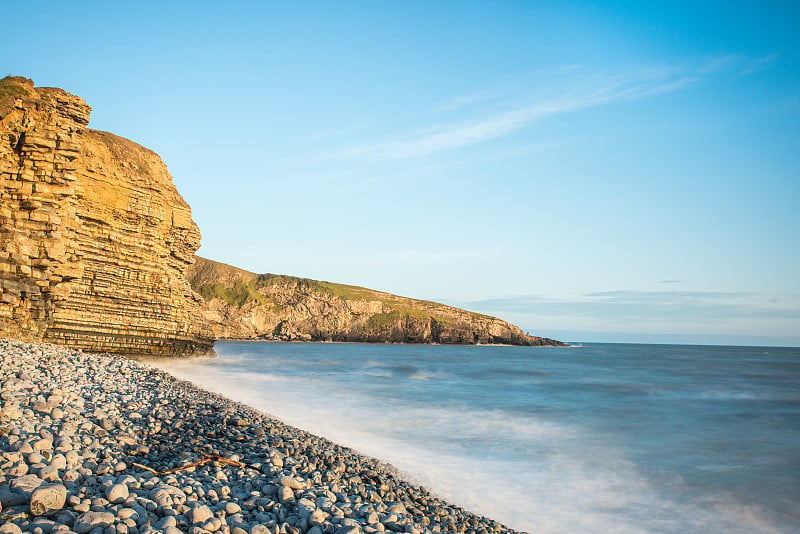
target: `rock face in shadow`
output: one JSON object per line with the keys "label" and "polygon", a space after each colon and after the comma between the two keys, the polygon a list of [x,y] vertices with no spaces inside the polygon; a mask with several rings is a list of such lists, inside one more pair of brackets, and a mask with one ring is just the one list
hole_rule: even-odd
{"label": "rock face in shadow", "polygon": [[33,341],[48,341],[86,350],[123,353],[176,355],[210,351],[213,343],[208,322],[204,318],[201,299],[189,286],[185,275],[199,246],[200,234],[189,207],[176,189],[164,164],[155,153],[124,138],[87,128],[91,109],[83,100],[60,89],[35,87],[32,81],[16,76],[0,80],[0,289],[0,335]]}
{"label": "rock face in shadow", "polygon": [[412,299],[359,287],[281,275],[265,274],[259,275],[221,263],[198,257],[189,270],[191,286],[206,299],[206,318],[213,323],[214,334],[221,338],[320,341],[434,343],[471,344],[564,345],[555,340],[527,335],[517,327],[500,319],[432,302]]}

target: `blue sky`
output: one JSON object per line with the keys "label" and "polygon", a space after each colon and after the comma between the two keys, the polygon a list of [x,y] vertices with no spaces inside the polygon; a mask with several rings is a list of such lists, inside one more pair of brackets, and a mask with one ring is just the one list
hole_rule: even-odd
{"label": "blue sky", "polygon": [[571,340],[800,344],[800,9],[790,2],[298,2],[169,2],[39,2],[21,3],[0,37],[0,74],[26,75],[40,85],[55,85],[82,96],[94,107],[90,126],[128,137],[160,153],[204,234],[201,255],[259,272],[275,272],[361,285],[413,297],[436,300],[507,318],[533,333]]}

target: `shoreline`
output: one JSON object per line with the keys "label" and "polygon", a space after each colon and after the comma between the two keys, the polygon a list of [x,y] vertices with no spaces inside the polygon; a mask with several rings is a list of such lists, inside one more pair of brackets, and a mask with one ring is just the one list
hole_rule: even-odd
{"label": "shoreline", "polygon": [[[377,342],[363,341],[318,340],[301,340],[297,339],[293,340],[250,338],[232,338],[221,337],[214,338],[214,342],[256,342],[263,343],[324,344],[355,344],[378,345],[441,346],[472,347],[524,347],[547,348],[551,347],[558,348],[569,348],[573,346],[562,341],[563,345],[517,345],[505,343],[452,343],[430,342],[406,342],[384,341]],[[163,356],[152,356],[151,358],[163,358]],[[149,357],[142,356],[143,360]]]}
{"label": "shoreline", "polygon": [[431,495],[427,490],[404,481],[392,466],[284,423],[274,417],[169,375],[145,362],[114,355],[85,353],[56,345],[32,344],[0,339],[0,373],[2,405],[0,412],[0,504],[0,533],[39,532],[46,534],[71,531],[81,534],[143,534],[147,532],[247,534],[348,534],[384,532],[452,532],[479,534],[519,532]]}

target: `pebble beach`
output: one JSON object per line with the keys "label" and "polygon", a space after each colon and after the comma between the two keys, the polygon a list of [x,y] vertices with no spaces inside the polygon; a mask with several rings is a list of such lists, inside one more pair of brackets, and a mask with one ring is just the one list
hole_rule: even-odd
{"label": "pebble beach", "polygon": [[493,520],[463,510],[406,481],[389,465],[285,424],[272,417],[178,379],[143,362],[112,355],[90,354],[53,345],[0,340],[0,533],[143,534],[147,533],[298,534],[349,534],[385,532],[444,532],[478,534],[517,532]]}

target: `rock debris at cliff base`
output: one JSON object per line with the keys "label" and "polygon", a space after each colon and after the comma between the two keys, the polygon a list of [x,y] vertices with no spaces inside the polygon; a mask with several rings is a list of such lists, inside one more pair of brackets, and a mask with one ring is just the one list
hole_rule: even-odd
{"label": "rock debris at cliff base", "polygon": [[390,466],[289,426],[245,406],[200,389],[141,363],[116,356],[88,354],[59,346],[0,340],[0,525],[0,533],[142,534],[150,532],[203,534],[209,532],[240,534],[348,534],[386,532],[445,532],[479,534],[516,532],[490,519],[474,515],[400,479]]}

